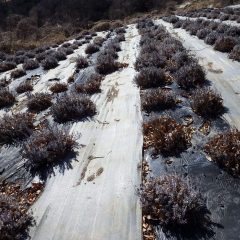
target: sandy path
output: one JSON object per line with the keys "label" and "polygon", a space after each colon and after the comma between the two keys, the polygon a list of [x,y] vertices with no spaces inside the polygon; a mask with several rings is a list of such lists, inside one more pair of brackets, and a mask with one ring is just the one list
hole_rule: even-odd
{"label": "sandy path", "polygon": [[228,113],[224,114],[224,118],[232,125],[240,129],[240,67],[240,63],[229,59],[227,54],[216,51],[209,45],[205,44],[203,40],[199,40],[196,36],[191,36],[183,29],[173,29],[172,24],[167,23],[161,20],[157,20],[156,23],[164,25],[170,33],[174,34],[177,37],[183,42],[184,47],[192,52],[199,59],[199,63],[205,68],[207,73],[207,77],[211,82],[216,89],[220,92],[224,100],[224,104],[228,109]]}
{"label": "sandy path", "polygon": [[108,239],[121,240],[128,240],[141,239],[141,210],[135,191],[141,180],[138,166],[142,156],[142,141],[140,101],[139,89],[134,85],[132,80],[135,74],[133,66],[138,52],[138,45],[140,37],[135,26],[131,25],[128,29],[126,35],[126,41],[122,45],[122,51],[119,56],[119,61],[129,63],[129,67],[107,76],[102,84],[102,93],[91,97],[97,106],[98,114],[93,121],[75,123],[71,130],[75,133],[81,132],[82,135],[78,142],[86,146],[78,150],[77,161],[73,162],[71,169],[62,174],[58,172],[47,181],[45,190],[37,202],[33,205],[32,209],[37,225],[31,229],[31,235],[33,240],[84,240],[104,240]]}

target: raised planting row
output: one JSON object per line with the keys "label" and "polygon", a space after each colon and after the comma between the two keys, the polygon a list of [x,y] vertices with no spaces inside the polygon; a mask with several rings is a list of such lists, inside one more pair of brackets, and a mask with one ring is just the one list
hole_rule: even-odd
{"label": "raised planting row", "polygon": [[[3,77],[0,81],[0,91],[2,92],[0,102],[0,108],[11,107],[16,101],[16,93],[20,94],[28,92],[28,98],[32,98],[31,94],[29,94],[34,88],[34,77],[27,77],[20,82],[15,88],[15,93],[12,89],[11,92],[8,87],[14,80],[23,77],[27,74],[30,75],[32,70],[37,68],[40,66],[38,60],[45,64],[45,69],[49,69],[54,68],[58,65],[58,61],[67,60],[67,54],[73,53],[73,51],[65,51],[71,46],[75,44],[65,43],[62,46],[55,50],[49,50],[49,48],[44,47],[36,49],[37,54],[34,59],[27,59],[22,65],[22,67],[20,67],[15,70],[11,71],[10,75]],[[53,93],[57,93],[64,92],[68,90],[67,84],[58,83],[51,86],[49,90]],[[88,60],[80,56],[76,61],[77,62],[76,66],[78,70],[85,68],[89,65]],[[106,40],[99,37],[95,40],[98,40],[98,44],[101,45],[100,41],[104,41]],[[43,58],[37,60],[39,54],[42,54]],[[0,64],[4,64],[7,62],[3,62]],[[30,107],[32,110],[34,108]],[[74,77],[71,78],[74,80]],[[79,46],[83,43],[79,44]]]}
{"label": "raised planting row", "polygon": [[213,45],[214,49],[221,52],[229,53],[229,58],[240,62],[240,27],[231,26],[221,23],[214,22],[201,19],[193,20],[185,19],[187,20],[181,20],[175,16],[171,16],[169,17],[164,17],[163,20],[172,23],[174,28],[182,28],[189,32],[192,35],[196,36],[200,39],[204,40],[205,43],[209,45]]}
{"label": "raised planting row", "polygon": [[[104,75],[109,74],[117,70],[121,67],[125,67],[123,65],[118,63],[116,60],[118,57],[118,52],[121,51],[120,43],[125,40],[125,35],[124,37],[125,29],[123,28],[117,28],[114,32],[107,35],[106,39],[99,37],[95,38],[93,42],[86,47],[85,53],[88,54],[87,58],[81,56],[77,58],[76,63],[76,67],[78,71],[89,66],[89,62],[88,58],[93,59],[89,61],[94,62],[94,68],[95,72],[91,74],[86,78],[84,82],[77,82],[73,85],[76,92],[86,94],[93,94],[101,92],[101,83],[104,78]],[[94,46],[95,51],[90,51],[88,50]],[[109,39],[113,34],[116,34],[115,38]],[[93,56],[94,53],[97,53],[97,56]],[[78,78],[77,73],[75,78]]]}
{"label": "raised planting row", "polygon": [[[27,173],[34,177],[36,174],[43,182],[59,168],[62,171],[69,168],[74,155],[79,147],[79,132],[70,133],[71,131],[70,127],[72,122],[84,121],[89,119],[95,115],[97,111],[96,106],[88,95],[101,92],[100,88],[104,75],[94,72],[89,73],[85,83],[80,83],[75,80],[82,75],[85,68],[98,69],[99,60],[93,61],[92,54],[88,53],[88,57],[80,56],[76,57],[75,70],[73,75],[69,77],[67,83],[57,82],[50,85],[49,92],[44,92],[30,93],[33,89],[33,82],[28,79],[21,82],[16,89],[17,94],[27,92],[24,103],[24,113],[15,113],[9,112],[2,115],[0,119],[0,142],[1,146],[17,147],[19,150],[19,155],[24,161],[24,167]],[[0,239],[8,240],[13,239],[22,239],[28,236],[29,228],[34,224],[34,220],[30,213],[26,212],[36,199],[35,195],[35,191],[31,190],[31,202],[28,196],[23,196],[16,190],[14,195],[6,191],[6,186],[4,190],[0,192],[0,222],[2,223],[0,227]],[[99,48],[101,54],[110,54],[114,55],[114,64],[117,57],[117,51],[121,50],[119,43],[125,40],[124,35],[125,29],[115,29],[117,36],[113,39],[107,39],[113,35],[108,34],[107,38],[96,37],[92,42]],[[1,107],[9,107],[17,102],[15,96],[7,87],[9,83],[5,78],[2,83],[0,103]],[[67,43],[60,48],[68,48],[71,46]],[[23,205],[25,198],[30,204]],[[41,191],[37,189],[38,196],[43,189],[42,186]],[[107,41],[105,46],[102,45]],[[92,39],[89,36],[88,40]]]}
{"label": "raised planting row", "polygon": [[[42,71],[40,70],[38,71],[40,75],[34,75],[31,77],[27,77],[31,75],[31,70],[35,68],[39,67],[38,60],[31,59],[23,64],[23,69],[19,68],[17,70],[13,70],[9,76],[3,77],[0,81],[0,90],[2,93],[0,100],[0,108],[10,107],[17,102],[18,99],[16,93],[21,94],[26,93],[27,99],[27,105],[28,109],[32,111],[39,112],[45,110],[52,105],[49,99],[54,100],[55,96],[51,96],[47,93],[35,94],[33,95],[29,93],[34,90],[35,86],[35,81],[40,78],[41,80]],[[78,56],[75,60],[76,62],[76,68],[75,73],[71,76],[69,78],[68,84],[59,82],[55,83],[49,87],[49,91],[55,94],[59,94],[68,90],[68,85],[75,81],[76,75],[80,70],[85,68],[90,65],[90,61],[86,58],[82,56]],[[43,106],[36,106],[33,102],[32,104],[34,98],[34,101],[43,100],[43,98],[47,99],[47,104],[43,104]],[[97,37],[92,41],[95,41],[100,47],[106,39],[101,37]],[[62,48],[68,48],[72,45],[69,43],[64,43],[59,49],[54,52],[57,53],[62,53]],[[30,71],[26,72],[24,69],[26,64],[28,64],[27,69]],[[66,54],[64,58],[59,59],[59,61],[66,59]],[[15,79],[19,82],[16,84],[14,83]],[[48,52],[43,52],[43,54],[47,54]],[[18,80],[18,78],[22,77],[24,78]],[[11,83],[11,88],[8,87]],[[57,78],[54,80],[58,80]]]}
{"label": "raised planting row", "polygon": [[125,36],[124,38],[125,29],[123,28],[121,28],[116,30],[116,37],[108,42],[105,46],[104,50],[101,51],[97,57],[95,64],[95,71],[100,74],[104,75],[113,73],[114,72],[120,68],[124,67],[124,65],[119,63],[116,61],[118,58],[118,52],[121,51],[120,43],[123,41],[125,41]]}
{"label": "raised planting row", "polygon": [[[8,144],[9,148],[18,147],[20,158],[24,159],[24,166],[26,173],[32,176],[38,175],[42,180],[46,179],[48,175],[53,173],[55,166],[66,168],[69,164],[72,158],[70,154],[74,153],[78,145],[77,140],[79,136],[69,133],[69,128],[60,126],[56,123],[49,123],[46,117],[39,122],[38,113],[47,110],[52,116],[55,122],[62,122],[83,120],[94,115],[96,112],[95,104],[85,95],[75,93],[75,94],[66,93],[61,96],[54,95],[42,92],[30,94],[33,89],[34,82],[30,78],[21,82],[15,89],[18,94],[27,92],[27,98],[24,103],[26,106],[26,113],[13,113],[9,112],[2,115],[0,120],[1,132],[0,142],[2,150]],[[28,211],[30,206],[34,203],[37,197],[43,189],[43,185],[39,184],[27,189],[21,189],[22,184],[16,185],[15,183],[4,185],[0,184],[0,239],[8,240],[17,239],[27,239],[29,228],[35,224],[34,219]],[[12,78],[17,78],[25,74],[16,74],[17,71],[12,71],[9,81],[5,78],[1,81],[0,107],[11,107],[16,101],[16,97],[14,93],[9,91],[7,87],[10,83]],[[51,86],[49,90],[53,93],[59,93],[68,90],[68,85],[59,83]],[[23,66],[25,70],[26,63],[32,65],[26,69],[31,70],[39,66],[34,66],[37,60],[26,60]],[[55,53],[63,53],[62,49],[70,46],[63,46],[61,50],[56,50]],[[65,57],[60,60],[66,59],[66,55],[64,52]],[[20,162],[16,163],[21,166]]]}
{"label": "raised planting row", "polygon": [[91,39],[98,35],[94,32],[92,33],[88,32],[84,32],[79,36],[72,43],[68,42],[64,43],[60,45],[56,44],[51,45],[47,45],[40,47],[27,51],[22,50],[18,51],[13,55],[8,54],[0,51],[0,73],[8,71],[16,68],[18,64],[23,64],[21,70],[25,71],[34,69],[39,67],[39,63],[46,70],[54,68],[58,65],[58,62],[66,59],[68,55],[72,54],[74,51],[84,44],[89,43]]}
{"label": "raised planting row", "polygon": [[183,13],[180,13],[179,15],[187,17],[197,18],[200,17],[204,17],[210,19],[218,19],[222,21],[235,21],[239,23],[240,23],[240,9],[236,8],[222,8],[218,9],[214,8],[209,8],[205,9],[201,9]]}
{"label": "raised planting row", "polygon": [[[158,230],[160,226],[165,236],[180,239],[191,237],[197,240],[202,233],[205,237],[214,234],[212,221],[217,219],[210,219],[210,210],[207,202],[212,200],[205,198],[206,190],[196,190],[196,186],[205,184],[205,180],[195,179],[196,175],[185,172],[182,162],[186,159],[196,158],[211,169],[214,165],[206,159],[208,155],[221,168],[232,174],[239,174],[238,168],[239,164],[239,132],[231,130],[227,123],[220,118],[225,111],[220,94],[209,88],[205,72],[199,64],[197,60],[186,51],[180,41],[171,36],[164,27],[154,25],[151,20],[145,20],[138,23],[138,28],[141,35],[141,49],[135,67],[139,72],[135,79],[136,84],[141,88],[141,98],[144,122],[143,126],[144,138],[144,157],[147,161],[143,161],[143,183],[139,191],[143,209],[143,231],[144,239],[162,239]],[[204,174],[201,168],[194,169]],[[230,149],[234,150],[231,154],[227,151]],[[232,140],[225,142],[225,138]]]}

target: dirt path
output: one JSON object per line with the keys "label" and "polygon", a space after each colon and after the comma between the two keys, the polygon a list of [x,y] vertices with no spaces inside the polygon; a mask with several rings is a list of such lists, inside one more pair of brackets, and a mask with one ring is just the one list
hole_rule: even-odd
{"label": "dirt path", "polygon": [[139,36],[136,28],[132,25],[127,29],[126,40],[122,45],[122,51],[119,56],[119,61],[129,63],[129,67],[107,76],[102,84],[102,93],[92,97],[97,106],[98,114],[94,120],[74,124],[71,131],[75,133],[82,133],[78,143],[85,145],[78,152],[77,161],[73,162],[72,168],[62,173],[56,172],[56,175],[47,181],[45,190],[40,198],[31,209],[36,220],[36,226],[31,229],[31,237],[35,240],[101,240],[111,239],[118,240],[128,240],[141,239],[141,212],[137,196],[135,191],[140,182],[140,172],[138,168],[142,155],[142,141],[140,101],[139,90],[132,82],[135,72],[133,67],[138,51]]}
{"label": "dirt path", "polygon": [[157,20],[156,23],[164,25],[168,30],[182,41],[185,48],[190,50],[194,54],[198,57],[200,64],[205,68],[207,73],[207,77],[211,82],[214,88],[216,88],[221,94],[224,100],[224,104],[228,109],[228,113],[224,114],[224,118],[232,125],[240,129],[240,67],[240,63],[229,59],[227,54],[215,51],[211,46],[205,44],[203,40],[199,40],[196,36],[190,36],[185,30],[181,29],[173,29],[172,24],[167,23],[162,20]]}

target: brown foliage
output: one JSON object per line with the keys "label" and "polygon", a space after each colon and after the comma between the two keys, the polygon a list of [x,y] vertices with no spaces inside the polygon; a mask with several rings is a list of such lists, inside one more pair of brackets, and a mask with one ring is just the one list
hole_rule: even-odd
{"label": "brown foliage", "polygon": [[205,118],[215,118],[221,115],[224,111],[223,100],[221,96],[212,90],[205,88],[201,89],[199,89],[194,92],[192,98],[192,103],[191,105],[194,111],[199,115]]}
{"label": "brown foliage", "polygon": [[168,109],[172,108],[176,106],[177,102],[175,95],[171,92],[167,90],[158,89],[154,89],[152,90],[148,90],[144,91],[141,97],[142,105],[142,109],[147,112],[165,110],[163,109]]}
{"label": "brown foliage", "polygon": [[158,154],[160,153],[164,155],[170,156],[179,154],[183,151],[187,149],[191,139],[191,134],[190,129],[178,123],[173,119],[169,117],[160,117],[160,118],[150,121],[144,124],[143,128],[144,134],[144,148],[149,148],[150,147],[154,149],[154,154]]}
{"label": "brown foliage", "polygon": [[65,92],[68,90],[68,86],[65,84],[60,83],[56,83],[50,87],[50,91],[54,93],[58,93]]}
{"label": "brown foliage", "polygon": [[240,171],[240,151],[239,153],[240,145],[240,133],[238,130],[234,130],[227,133],[221,134],[218,135],[213,138],[206,144],[205,149],[206,153],[210,156],[212,160],[216,163],[222,168],[234,175],[238,175],[239,177]]}
{"label": "brown foliage", "polygon": [[87,82],[82,84],[76,84],[76,86],[75,87],[77,92],[80,93],[93,94],[101,92],[100,86],[101,88],[101,82],[103,78],[101,75],[97,74],[92,74]]}

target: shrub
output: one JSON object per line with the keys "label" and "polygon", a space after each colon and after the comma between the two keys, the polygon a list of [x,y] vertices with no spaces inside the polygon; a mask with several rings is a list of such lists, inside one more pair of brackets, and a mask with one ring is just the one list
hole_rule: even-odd
{"label": "shrub", "polygon": [[16,64],[21,64],[28,60],[29,59],[25,56],[19,56],[15,57],[15,60]]}
{"label": "shrub", "polygon": [[119,67],[118,63],[115,61],[114,57],[109,54],[105,54],[107,55],[99,55],[96,62],[96,71],[101,74],[109,74],[115,72]]}
{"label": "shrub", "polygon": [[214,32],[209,33],[206,37],[205,36],[204,42],[209,45],[214,45],[216,41],[219,36],[219,34],[218,33],[214,31]]}
{"label": "shrub", "polygon": [[239,27],[232,26],[231,28],[230,26],[226,32],[227,37],[228,36],[235,37],[239,37],[240,35],[240,31]]}
{"label": "shrub", "polygon": [[151,53],[145,53],[141,54],[140,52],[140,56],[137,59],[135,63],[135,68],[138,72],[139,71],[143,68],[152,67],[162,68],[166,66],[167,60],[167,58],[162,54],[158,52],[155,51]]}
{"label": "shrub", "polygon": [[158,154],[160,153],[167,156],[171,156],[180,154],[183,151],[187,149],[190,142],[190,138],[189,129],[182,125],[177,123],[174,119],[167,117],[161,117],[144,124],[143,128],[144,134],[144,145],[146,148],[150,147],[154,149],[154,154]]}
{"label": "shrub", "polygon": [[67,55],[73,54],[74,52],[74,50],[70,47],[66,47],[68,48],[60,48],[60,50],[63,50],[66,54]]}
{"label": "shrub", "polygon": [[62,97],[57,99],[56,103],[51,107],[51,112],[56,122],[63,123],[69,121],[83,120],[83,119],[94,116],[96,112],[96,108],[94,103],[87,97],[83,95],[75,95],[77,94],[67,95],[66,93],[66,95]]}
{"label": "shrub", "polygon": [[118,35],[116,38],[116,40],[119,42],[121,42],[125,41],[125,37],[124,34],[120,34],[122,35]]}
{"label": "shrub", "polygon": [[139,87],[143,89],[159,87],[168,84],[168,81],[163,70],[159,68],[153,67],[149,67],[147,68],[143,68],[138,74],[135,78],[135,81]]}
{"label": "shrub", "polygon": [[26,70],[31,70],[36,69],[40,66],[39,65],[38,61],[31,59],[30,59],[26,61],[25,62],[23,65],[23,69]]}
{"label": "shrub", "polygon": [[99,51],[99,46],[95,44],[90,44],[86,47],[85,52],[87,54],[91,54],[95,53]]}
{"label": "shrub", "polygon": [[216,22],[211,21],[208,26],[209,29],[212,30],[216,30],[217,29],[219,24]]}
{"label": "shrub", "polygon": [[239,44],[235,46],[229,55],[229,58],[237,61],[240,61],[240,44]]}
{"label": "shrub", "polygon": [[220,134],[211,139],[206,145],[205,148],[206,153],[210,156],[212,160],[216,163],[222,168],[234,175],[238,175],[239,177],[240,171],[240,155],[239,151],[240,147],[240,132],[237,130],[232,130],[232,131],[222,134]]}
{"label": "shrub", "polygon": [[175,53],[184,51],[184,48],[181,46],[179,46],[175,44],[164,44],[163,42],[162,46],[162,50],[163,54],[167,59],[171,59],[172,55],[176,54]]}
{"label": "shrub", "polygon": [[112,49],[117,52],[121,51],[121,48],[119,42],[118,43],[117,39],[110,41],[106,48],[109,50],[110,49]]}
{"label": "shrub", "polygon": [[35,53],[33,51],[29,51],[25,53],[25,55],[26,57],[31,59],[34,58],[35,58]]}
{"label": "shrub", "polygon": [[214,49],[221,52],[230,52],[232,51],[234,47],[237,43],[236,39],[232,37],[222,37],[224,36],[217,38],[216,43],[215,41]]}
{"label": "shrub", "polygon": [[45,110],[51,106],[52,104],[52,98],[50,94],[44,93],[37,93],[34,95],[29,95],[28,98],[27,106],[29,111],[33,112],[37,112],[37,113]]}
{"label": "shrub", "polygon": [[220,95],[216,93],[212,90],[205,88],[201,89],[199,89],[194,92],[192,98],[192,104],[191,104],[194,111],[199,115],[205,118],[215,118],[219,116],[224,113],[223,99],[222,99]]}
{"label": "shrub", "polygon": [[178,85],[182,88],[188,90],[192,88],[194,88],[198,86],[202,86],[205,82],[206,81],[205,76],[206,75],[204,71],[200,65],[196,63],[191,63],[191,64],[181,67],[175,74],[175,79]]}
{"label": "shrub", "polygon": [[71,48],[75,50],[78,49],[78,45],[74,44],[73,45],[72,43]]}
{"label": "shrub", "polygon": [[23,69],[17,69],[11,72],[11,78],[15,78],[13,79],[19,78],[27,74],[26,73]]}
{"label": "shrub", "polygon": [[6,62],[1,62],[0,65],[0,73],[3,72],[5,72],[13,69],[16,68],[16,63],[12,62],[4,61]]}
{"label": "shrub", "polygon": [[69,83],[73,83],[75,80],[74,74],[73,74],[68,78],[67,82]]}
{"label": "shrub", "polygon": [[93,94],[101,92],[101,84],[103,77],[101,75],[97,74],[92,74],[87,82],[82,84],[78,84],[75,86],[76,90],[78,93]]}
{"label": "shrub", "polygon": [[228,30],[229,26],[225,24],[219,24],[217,29],[216,30],[218,33],[225,34],[226,31]]}
{"label": "shrub", "polygon": [[46,52],[41,52],[43,53],[38,53],[36,56],[36,60],[40,62],[44,60],[48,55]]}
{"label": "shrub", "polygon": [[77,40],[73,42],[73,44],[78,46],[82,46],[82,42],[81,41],[77,41]]}
{"label": "shrub", "polygon": [[35,49],[35,53],[37,54],[45,52],[47,50],[46,47],[42,46],[43,47],[39,47]]}
{"label": "shrub", "polygon": [[176,16],[170,16],[169,18],[169,22],[173,24],[177,22],[178,22],[179,18]]}
{"label": "shrub", "polygon": [[53,55],[53,57],[57,59],[59,61],[66,60],[67,58],[66,54],[63,50],[60,50],[56,51]]}
{"label": "shrub", "polygon": [[0,80],[0,89],[8,86],[11,81],[6,79],[6,77],[5,77],[1,79]]}
{"label": "shrub", "polygon": [[173,73],[179,70],[182,66],[190,64],[194,62],[196,62],[196,60],[191,57],[189,57],[186,51],[180,51],[178,52],[177,52],[172,56],[170,61],[168,61],[167,67],[166,69]]}
{"label": "shrub", "polygon": [[99,53],[98,57],[99,59],[103,57],[103,58],[107,56],[104,55],[108,55],[115,59],[119,58],[118,57],[118,54],[116,52],[113,48],[107,48],[107,50],[104,50]]}
{"label": "shrub", "polygon": [[191,24],[187,30],[189,31],[191,35],[196,35],[199,30],[200,30],[201,26],[195,23]]}
{"label": "shrub", "polygon": [[175,95],[171,92],[166,90],[156,89],[152,89],[154,90],[150,90],[144,91],[144,92],[141,97],[142,107],[143,110],[147,112],[156,111],[173,108],[174,107],[176,106],[177,102]]}
{"label": "shrub", "polygon": [[71,43],[67,42],[65,43],[63,43],[61,47],[66,48],[71,47]]}
{"label": "shrub", "polygon": [[0,143],[3,144],[11,144],[17,141],[22,140],[30,136],[34,127],[33,124],[33,117],[27,114],[16,114],[12,115],[6,114],[0,119]]}
{"label": "shrub", "polygon": [[120,28],[115,29],[115,32],[118,34],[122,34],[126,33],[126,31],[124,27],[120,27]]}
{"label": "shrub", "polygon": [[15,239],[17,240],[24,239],[28,237],[28,233],[30,226],[33,226],[34,222],[34,220],[32,216],[28,213],[26,207],[20,206],[19,204],[14,197],[8,195],[0,192],[0,209],[1,207],[0,216],[0,220],[1,224],[0,231],[0,235],[2,240],[11,240]]}
{"label": "shrub", "polygon": [[105,39],[101,37],[96,37],[93,41],[93,45],[103,46],[101,45],[104,43]]}
{"label": "shrub", "polygon": [[86,37],[85,35],[85,40],[91,40],[93,37],[91,35],[87,35]]}
{"label": "shrub", "polygon": [[83,57],[84,56],[79,56],[76,60],[76,68],[81,69],[88,67],[89,65],[87,58]]}
{"label": "shrub", "polygon": [[58,83],[56,83],[50,87],[50,91],[54,93],[58,93],[65,92],[69,89],[68,88],[66,84]]}
{"label": "shrub", "polygon": [[15,98],[13,94],[7,89],[6,88],[2,88],[1,90],[0,88],[0,109],[5,107],[9,107],[14,104],[15,100]]}
{"label": "shrub", "polygon": [[180,19],[179,21],[178,21],[175,23],[173,25],[174,28],[181,28],[183,23]]}
{"label": "shrub", "polygon": [[158,224],[160,224],[164,232],[172,232],[178,235],[182,233],[183,235],[186,231],[189,234],[191,230],[189,229],[194,229],[196,234],[196,229],[204,229],[208,228],[211,222],[208,209],[207,208],[206,201],[201,194],[190,185],[188,181],[184,180],[182,177],[175,175],[167,175],[155,179],[151,178],[140,188],[139,193],[144,215],[148,216],[148,219],[153,221]]}
{"label": "shrub", "polygon": [[25,81],[21,83],[20,83],[16,89],[16,92],[20,94],[30,91],[34,90],[33,89],[33,87],[31,83],[29,82],[31,81]]}
{"label": "shrub", "polygon": [[45,169],[51,169],[62,161],[68,154],[72,152],[77,145],[76,141],[73,136],[69,134],[65,129],[59,129],[55,126],[48,127],[44,128],[39,131],[35,132],[23,145],[22,150],[22,156],[27,160],[25,166],[27,170],[34,174],[40,174]]}
{"label": "shrub", "polygon": [[48,56],[46,59],[41,62],[42,66],[44,69],[45,70],[47,70],[55,68],[58,66],[58,62],[57,59],[52,56]]}
{"label": "shrub", "polygon": [[220,16],[220,20],[223,21],[229,20],[229,15],[225,14],[224,14]]}
{"label": "shrub", "polygon": [[198,30],[197,34],[196,34],[199,39],[205,39],[205,38],[211,31],[210,30],[205,28],[205,29]]}

